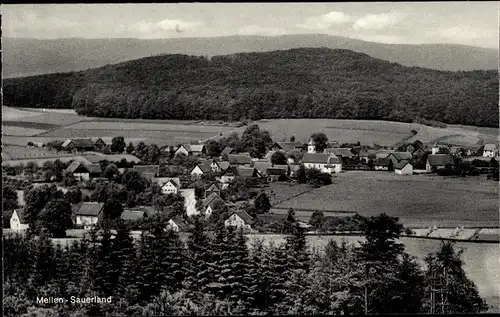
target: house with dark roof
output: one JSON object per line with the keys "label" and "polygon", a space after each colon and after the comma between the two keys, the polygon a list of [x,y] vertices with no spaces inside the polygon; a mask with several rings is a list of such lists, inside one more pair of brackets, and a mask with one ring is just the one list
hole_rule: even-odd
{"label": "house with dark roof", "polygon": [[271,167],[272,167],[273,164],[271,162],[265,161],[258,161],[253,163],[253,167],[263,176],[266,176],[267,174],[267,169]]}
{"label": "house with dark roof", "polygon": [[272,147],[273,152],[274,151],[281,150],[285,152],[289,152],[295,150],[302,150],[303,148],[303,144],[299,142],[275,142]]}
{"label": "house with dark roof", "polygon": [[353,149],[347,148],[326,148],[323,152],[323,154],[333,154],[337,157],[341,159],[347,158],[350,159],[354,157],[355,157],[355,155],[352,150]]}
{"label": "house with dark roof", "polygon": [[10,218],[10,226],[11,230],[16,231],[25,230],[29,228],[29,225],[25,216],[24,210],[22,209],[15,209],[12,214]]}
{"label": "house with dark roof", "polygon": [[429,172],[437,171],[438,170],[444,168],[449,165],[454,165],[454,160],[452,156],[448,154],[436,154],[432,155],[432,154],[428,156],[426,164],[426,171]]}
{"label": "house with dark roof", "polygon": [[374,169],[379,171],[380,170],[384,171],[388,171],[389,167],[389,162],[391,162],[392,161],[388,158],[386,157],[384,158],[376,158],[374,162]]}
{"label": "house with dark roof", "polygon": [[308,169],[313,168],[317,169],[324,173],[330,173],[328,174],[336,173],[340,173],[342,170],[342,163],[340,159],[333,153],[329,154],[321,153],[304,153],[301,163]]}
{"label": "house with dark roof", "polygon": [[181,185],[180,178],[176,177],[155,177],[157,178],[153,178],[153,182],[154,182],[160,186],[161,190],[164,195],[173,194],[178,194],[181,187]]}
{"label": "house with dark roof", "polygon": [[225,221],[224,223],[226,227],[232,226],[241,229],[251,230],[251,226],[253,225],[253,218],[244,211],[240,210],[241,211],[235,211],[231,213]]}
{"label": "house with dark roof", "polygon": [[172,230],[176,232],[187,232],[189,229],[189,227],[182,217],[178,216],[170,219],[169,220],[167,224],[167,228],[168,230]]}
{"label": "house with dark roof", "polygon": [[203,206],[205,210],[205,214],[207,217],[211,215],[213,211],[215,204],[219,202],[224,203],[224,200],[216,193],[211,193],[208,197],[203,200]]}
{"label": "house with dark roof", "polygon": [[190,172],[189,172],[191,176],[200,176],[204,174],[208,173],[212,171],[211,164],[211,162],[207,160],[200,160],[200,164],[199,162],[195,167],[192,168]]}
{"label": "house with dark roof", "polygon": [[83,202],[75,213],[75,225],[82,226],[86,229],[90,229],[92,226],[96,226],[102,214],[104,203],[92,202]]}
{"label": "house with dark roof", "polygon": [[395,174],[400,175],[412,175],[413,173],[413,165],[407,161],[401,161],[394,164],[394,170]]}
{"label": "house with dark roof", "polygon": [[209,194],[215,193],[220,196],[221,191],[219,187],[218,187],[216,183],[213,183],[209,185],[207,189],[205,189],[205,198],[209,197],[211,195]]}
{"label": "house with dark roof", "polygon": [[147,215],[144,211],[140,210],[124,210],[121,215],[120,219],[121,219],[126,222],[133,222],[141,220],[146,217],[147,217]]}
{"label": "house with dark roof", "polygon": [[233,148],[229,147],[226,147],[222,150],[221,155],[222,159],[223,158],[228,155],[231,154],[233,154],[237,151]]}
{"label": "house with dark roof", "polygon": [[274,181],[285,180],[289,177],[290,173],[290,169],[288,165],[275,165],[273,166],[268,168],[266,172],[267,177],[269,181],[273,182]]}
{"label": "house with dark roof", "polygon": [[211,168],[212,172],[217,173],[223,172],[228,169],[230,165],[229,162],[225,161],[219,161],[213,160],[211,163]]}
{"label": "house with dark roof", "polygon": [[134,165],[132,169],[138,171],[144,178],[149,179],[151,180],[152,178],[160,176],[159,175],[159,165]]}
{"label": "house with dark roof", "polygon": [[229,154],[228,157],[228,161],[230,165],[250,166],[252,162],[250,156],[239,154]]}
{"label": "house with dark roof", "polygon": [[395,164],[402,161],[408,161],[412,159],[412,153],[408,152],[392,152],[394,153],[390,153],[387,157],[388,158],[392,161],[393,164]]}
{"label": "house with dark roof", "polygon": [[105,148],[107,144],[101,139],[103,138],[98,138],[98,139],[94,141],[94,145],[95,149],[101,151]]}
{"label": "house with dark roof", "polygon": [[62,143],[62,149],[66,150],[67,151],[75,151],[79,152],[88,151],[94,151],[95,149],[95,145],[91,138],[87,138],[89,139],[69,139]]}
{"label": "house with dark roof", "polygon": [[187,155],[198,156],[204,154],[205,150],[204,144],[181,144],[176,150],[174,155],[177,155],[182,154]]}
{"label": "house with dark roof", "polygon": [[87,181],[92,178],[100,177],[101,173],[101,168],[100,164],[83,164],[77,161],[74,161],[66,168],[65,173],[71,175],[76,179],[83,181]]}

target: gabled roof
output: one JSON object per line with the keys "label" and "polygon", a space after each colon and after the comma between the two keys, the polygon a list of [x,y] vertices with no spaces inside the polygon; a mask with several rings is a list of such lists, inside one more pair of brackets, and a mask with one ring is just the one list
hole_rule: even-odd
{"label": "gabled roof", "polygon": [[254,163],[253,167],[262,174],[263,173],[265,173],[268,168],[272,167],[272,163],[268,162],[254,162]]}
{"label": "gabled roof", "polygon": [[273,146],[274,147],[278,148],[286,152],[288,152],[294,150],[294,149],[302,147],[302,144],[299,142],[275,142]]}
{"label": "gabled roof", "polygon": [[122,212],[121,219],[124,220],[129,221],[133,221],[141,219],[144,217],[145,213],[144,211],[140,211],[126,210]]}
{"label": "gabled roof", "polygon": [[484,151],[496,151],[497,149],[496,145],[494,144],[485,144],[484,149]]}
{"label": "gabled roof", "polygon": [[160,212],[151,206],[136,206],[138,207],[131,208],[127,208],[128,211],[133,212],[143,212],[143,216],[151,217],[158,214]]}
{"label": "gabled roof", "polygon": [[239,164],[249,164],[251,163],[251,159],[250,156],[238,154],[229,154],[228,157],[228,161],[230,165]]}
{"label": "gabled roof", "polygon": [[380,150],[376,152],[375,155],[378,158],[385,158],[389,156],[391,154],[395,152],[394,150]]}
{"label": "gabled roof", "polygon": [[124,159],[129,162],[138,163],[142,160],[133,155],[129,154],[91,154],[89,155],[85,155],[84,158],[90,162],[93,163],[99,163],[99,162],[104,160],[117,163]]}
{"label": "gabled roof", "polygon": [[247,167],[237,166],[236,168],[237,174],[235,175],[242,177],[254,177],[257,173],[256,169],[252,167]]}
{"label": "gabled roof", "polygon": [[[211,171],[211,162],[207,160],[201,160],[199,164],[195,165],[198,166],[204,174]],[[194,168],[190,171],[192,172],[192,171]]]}
{"label": "gabled roof", "polygon": [[11,217],[16,213],[19,220],[21,224],[23,224],[27,223],[26,215],[25,214],[23,209],[15,209]]}
{"label": "gabled roof", "polygon": [[339,158],[334,154],[318,153],[305,153],[302,159],[302,163],[319,164],[340,164],[341,162]]}
{"label": "gabled roof", "polygon": [[267,224],[275,222],[285,221],[288,217],[288,215],[286,214],[280,214],[269,213],[265,214],[257,214],[256,216],[256,220],[262,221],[263,223],[267,223]]}
{"label": "gabled roof", "polygon": [[79,203],[77,204],[71,204],[72,214],[76,214],[80,208],[82,204],[83,203]]}
{"label": "gabled roof", "polygon": [[[268,160],[272,159],[270,158],[278,151],[272,150],[270,151],[268,151],[264,157],[264,159]],[[279,151],[283,152],[284,151],[278,150]]]}
{"label": "gabled roof", "polygon": [[85,165],[90,174],[101,174],[102,171],[101,168],[100,164],[87,164],[89,165]]}
{"label": "gabled roof", "polygon": [[190,147],[189,151],[192,152],[202,152],[204,148],[204,144],[191,144]]}
{"label": "gabled roof", "polygon": [[235,150],[235,149],[230,147],[226,147],[222,150],[221,155],[221,156],[226,155],[228,155],[234,152]]}
{"label": "gabled roof", "polygon": [[409,160],[413,158],[412,153],[408,152],[394,152],[389,155],[391,155],[395,157],[397,161],[405,160]]}
{"label": "gabled roof", "polygon": [[135,170],[144,175],[146,173],[154,174],[155,176],[159,174],[159,165],[134,165],[132,169]]}
{"label": "gabled roof", "polygon": [[235,214],[245,222],[245,223],[250,225],[253,224],[253,220],[251,216],[247,213],[245,211],[239,210],[241,211],[235,211],[231,213],[228,217],[228,219],[234,214]]}
{"label": "gabled roof", "polygon": [[224,171],[228,169],[230,167],[230,163],[226,161],[218,161],[220,162],[216,162],[220,169]]}
{"label": "gabled roof", "polygon": [[103,208],[104,204],[105,203],[103,203],[83,202],[78,211],[74,214],[76,215],[87,216],[95,216],[97,217],[101,212]]}
{"label": "gabled roof", "polygon": [[203,205],[205,208],[210,205],[211,205],[217,201],[225,202],[224,201],[217,193],[211,193],[208,197],[203,200]]}
{"label": "gabled roof", "polygon": [[90,139],[67,139],[62,145],[63,148],[68,146],[71,142],[72,143],[78,148],[89,148],[94,147],[94,142]]}
{"label": "gabled roof", "polygon": [[354,155],[350,148],[326,148],[324,151],[325,154],[329,154],[332,153],[336,156],[341,157],[353,157]]}
{"label": "gabled roof", "polygon": [[147,173],[142,173],[142,176],[146,179],[151,181],[156,175],[157,174],[153,173],[145,172]]}
{"label": "gabled roof", "polygon": [[73,161],[66,169],[65,172],[68,173],[73,173],[81,166],[83,166],[83,164],[77,161]]}
{"label": "gabled roof", "polygon": [[180,188],[180,178],[176,177],[156,177],[158,178],[153,178],[153,181],[159,185],[161,187],[170,182],[171,183],[175,186],[175,187]]}
{"label": "gabled roof", "polygon": [[394,164],[394,169],[398,169],[399,170],[403,169],[407,164],[411,165],[408,161],[404,160],[403,160],[401,161],[400,161]]}
{"label": "gabled roof", "polygon": [[435,154],[433,155],[429,155],[428,157],[428,161],[430,166],[444,166],[448,164],[454,164],[454,161],[452,156],[448,154]]}
{"label": "gabled roof", "polygon": [[213,183],[205,190],[208,191],[216,191],[214,190],[220,191],[220,188],[215,184],[217,183]]}

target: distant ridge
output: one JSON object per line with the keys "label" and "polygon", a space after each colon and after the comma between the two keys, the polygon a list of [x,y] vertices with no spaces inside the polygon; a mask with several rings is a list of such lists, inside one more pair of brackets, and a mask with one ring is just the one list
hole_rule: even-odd
{"label": "distant ridge", "polygon": [[2,38],[3,62],[3,78],[90,69],[124,61],[160,54],[184,54],[202,56],[223,55],[244,52],[263,52],[296,48],[321,47],[347,49],[367,54],[373,57],[404,65],[443,70],[465,70],[498,69],[498,50],[485,48],[451,44],[425,44],[417,45],[376,43],[343,37],[318,34],[301,34],[297,35],[267,36],[238,36],[141,40],[137,39],[89,39],[73,38],[49,40],[14,38]]}

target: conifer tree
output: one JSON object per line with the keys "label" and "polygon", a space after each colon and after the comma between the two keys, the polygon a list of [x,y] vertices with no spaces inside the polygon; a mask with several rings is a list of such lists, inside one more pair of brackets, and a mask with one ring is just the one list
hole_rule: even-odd
{"label": "conifer tree", "polygon": [[208,273],[211,277],[211,281],[207,286],[207,291],[214,296],[219,299],[224,299],[225,297],[223,286],[224,282],[224,277],[222,271],[222,264],[221,262],[226,255],[225,252],[226,247],[225,242],[225,238],[226,230],[223,221],[217,221],[215,224],[214,236],[212,238],[210,242],[211,259],[210,260],[207,267]]}
{"label": "conifer tree", "polygon": [[310,260],[307,248],[307,244],[306,239],[303,227],[302,229],[296,221],[293,225],[293,231],[292,235],[286,237],[286,243],[285,247],[290,259],[291,269],[300,269],[308,271],[309,267],[309,262]]}
{"label": "conifer tree", "polygon": [[207,291],[207,287],[212,281],[212,277],[208,268],[211,260],[211,256],[209,248],[206,247],[209,246],[210,240],[204,232],[204,224],[202,219],[196,217],[194,220],[194,225],[190,236],[189,237],[187,245],[188,249],[188,271],[186,277],[186,286],[192,295],[202,293]]}
{"label": "conifer tree", "polygon": [[121,222],[117,227],[117,233],[111,244],[111,256],[113,262],[110,268],[116,271],[113,277],[116,288],[116,297],[126,298],[130,301],[134,301],[136,294],[135,285],[136,287],[135,278],[136,248],[135,250],[133,239],[130,235],[129,229]]}
{"label": "conifer tree", "polygon": [[105,296],[110,296],[114,295],[115,291],[117,276],[118,272],[116,269],[116,264],[115,259],[112,258],[112,234],[109,228],[105,227],[99,235],[100,242],[99,244],[97,258],[96,268],[98,273],[98,277],[96,281],[99,289],[101,293]]}

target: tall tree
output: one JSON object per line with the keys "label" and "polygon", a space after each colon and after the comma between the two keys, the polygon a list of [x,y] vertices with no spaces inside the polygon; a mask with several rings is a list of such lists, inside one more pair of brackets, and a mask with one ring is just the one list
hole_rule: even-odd
{"label": "tall tree", "polygon": [[271,159],[271,163],[274,165],[286,165],[287,163],[287,158],[284,152],[280,151],[276,151],[272,154]]}
{"label": "tall tree", "polygon": [[315,144],[315,148],[316,152],[320,153],[324,151],[324,150],[327,146],[328,142],[328,139],[324,133],[315,133],[311,135],[311,137]]}
{"label": "tall tree", "polygon": [[220,155],[222,150],[220,145],[219,142],[218,142],[214,140],[210,140],[205,143],[206,155],[209,157],[213,157],[218,156]]}
{"label": "tall tree", "polygon": [[73,225],[72,220],[72,211],[71,206],[66,200],[62,199],[54,199],[49,201],[42,211],[38,217],[37,226],[44,229],[53,237],[57,238],[61,238],[66,236],[66,230],[72,228]]}
{"label": "tall tree", "polygon": [[270,211],[271,205],[266,193],[262,192],[255,198],[254,203],[254,207],[257,213],[262,214],[267,213]]}
{"label": "tall tree", "polygon": [[118,136],[112,138],[111,146],[110,148],[111,152],[116,153],[122,153],[124,150],[126,146],[126,144],[124,140],[124,137],[120,136]]}

